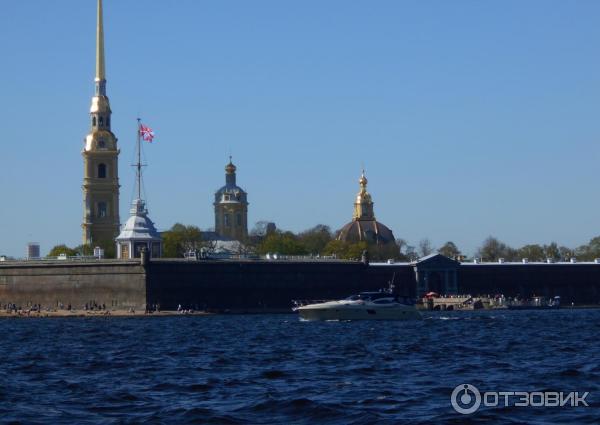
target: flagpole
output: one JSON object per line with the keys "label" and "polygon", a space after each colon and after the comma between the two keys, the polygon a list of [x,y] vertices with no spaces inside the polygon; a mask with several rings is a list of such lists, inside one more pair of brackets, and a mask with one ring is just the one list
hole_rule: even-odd
{"label": "flagpole", "polygon": [[139,118],[136,120],[138,121],[137,132],[137,152],[138,156],[137,169],[137,175],[138,195],[138,199],[141,199],[141,147],[140,143],[141,131],[141,119]]}

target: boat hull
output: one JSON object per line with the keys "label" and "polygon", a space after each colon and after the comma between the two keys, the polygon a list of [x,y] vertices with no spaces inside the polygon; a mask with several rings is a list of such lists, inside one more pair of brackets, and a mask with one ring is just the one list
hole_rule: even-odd
{"label": "boat hull", "polygon": [[360,308],[343,306],[322,308],[317,306],[305,306],[297,309],[301,319],[310,321],[347,320],[418,320],[422,319],[420,312],[415,308],[410,306],[406,306],[386,308]]}

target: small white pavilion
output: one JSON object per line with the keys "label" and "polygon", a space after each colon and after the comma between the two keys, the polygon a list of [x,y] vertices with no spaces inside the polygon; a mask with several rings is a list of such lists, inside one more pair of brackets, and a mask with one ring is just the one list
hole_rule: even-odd
{"label": "small white pavilion", "polygon": [[130,210],[130,217],[122,228],[120,234],[116,239],[117,245],[117,258],[124,259],[140,258],[142,249],[144,249],[150,254],[150,258],[160,258],[162,254],[162,242],[161,237],[154,224],[148,216],[148,212],[142,199],[135,199]]}

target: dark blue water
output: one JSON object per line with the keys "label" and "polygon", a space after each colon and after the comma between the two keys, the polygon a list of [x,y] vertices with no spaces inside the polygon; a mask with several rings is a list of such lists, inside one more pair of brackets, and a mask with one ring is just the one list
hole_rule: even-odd
{"label": "dark blue water", "polygon": [[[160,318],[0,319],[2,347],[0,354],[0,421],[30,423],[249,423],[253,424],[482,423],[600,423],[600,310],[469,312],[427,315],[423,322],[300,322],[294,315],[182,317]],[[484,408],[469,416],[457,414],[450,405],[451,391],[461,383],[471,383],[483,391],[589,391],[588,407],[522,407]]]}

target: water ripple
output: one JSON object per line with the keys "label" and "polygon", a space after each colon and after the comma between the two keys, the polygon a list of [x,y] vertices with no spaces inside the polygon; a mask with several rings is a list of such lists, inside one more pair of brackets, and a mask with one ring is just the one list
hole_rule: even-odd
{"label": "water ripple", "polygon": [[[0,364],[0,421],[4,423],[66,423],[99,424],[109,423],[322,424],[471,424],[488,422],[545,424],[558,423],[600,423],[598,404],[600,397],[600,310],[561,310],[551,311],[427,313],[424,321],[411,323],[383,322],[302,322],[292,315],[252,316],[169,317],[144,319],[100,318],[1,320],[0,330],[5,337]],[[450,393],[458,384],[470,383],[485,391],[589,391],[593,408],[485,408],[470,416],[459,415],[450,407]]]}

